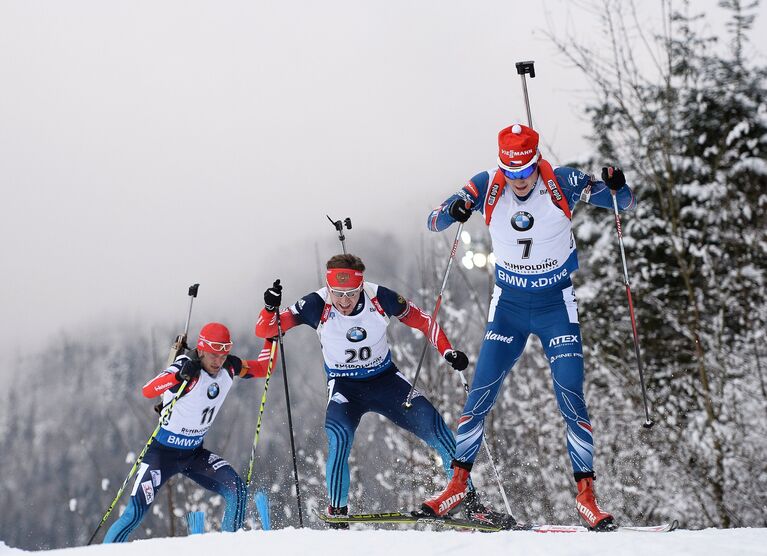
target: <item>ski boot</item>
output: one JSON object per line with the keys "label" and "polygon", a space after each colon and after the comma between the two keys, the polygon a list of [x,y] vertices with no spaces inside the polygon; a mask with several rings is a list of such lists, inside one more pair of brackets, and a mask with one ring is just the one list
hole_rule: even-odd
{"label": "ski boot", "polygon": [[453,463],[453,474],[451,480],[442,492],[422,503],[421,509],[425,514],[435,516],[445,516],[460,505],[466,496],[466,492],[470,471],[461,467]]}
{"label": "ski boot", "polygon": [[593,488],[594,477],[586,477],[577,481],[578,491],[576,498],[576,507],[580,516],[586,523],[590,529],[597,531],[609,531],[615,529],[614,519],[612,515],[603,511],[599,506],[596,500]]}
{"label": "ski boot", "polygon": [[479,523],[492,525],[509,530],[514,528],[517,523],[516,519],[511,515],[496,511],[482,504],[476,490],[469,490],[466,494],[463,505],[466,519]]}
{"label": "ski boot", "polygon": [[[332,516],[344,516],[348,515],[348,506],[338,507],[328,506],[327,511],[327,515]],[[327,523],[328,527],[332,529],[347,530],[349,529],[349,523]]]}

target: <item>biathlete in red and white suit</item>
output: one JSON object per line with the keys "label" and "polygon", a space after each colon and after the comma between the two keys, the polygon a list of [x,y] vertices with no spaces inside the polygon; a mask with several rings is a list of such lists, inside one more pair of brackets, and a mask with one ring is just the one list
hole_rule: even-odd
{"label": "biathlete in red and white suit", "polygon": [[443,515],[462,502],[470,471],[481,445],[485,418],[494,405],[504,379],[520,356],[530,334],[537,335],[549,360],[555,394],[565,424],[568,452],[578,489],[576,506],[581,516],[592,528],[608,528],[613,517],[599,508],[593,492],[593,446],[592,429],[583,392],[584,370],[577,305],[571,277],[579,265],[570,215],[578,201],[611,209],[614,194],[620,211],[634,206],[634,197],[620,168],[603,168],[603,181],[597,181],[584,172],[568,167],[554,168],[540,156],[537,133],[531,128],[517,124],[500,131],[497,166],[475,176],[457,193],[449,198],[429,215],[427,225],[431,231],[442,231],[456,221],[465,222],[474,211],[482,213],[490,233],[496,260],[495,283],[485,333],[470,391],[456,433],[457,446],[452,480],[443,492],[424,503],[423,510]]}
{"label": "biathlete in red and white suit", "polygon": [[148,399],[162,395],[163,408],[172,402],[183,380],[188,381],[184,392],[174,406],[170,418],[163,421],[157,435],[147,451],[138,471],[126,509],[110,528],[104,539],[104,543],[125,542],[141,522],[147,510],[156,498],[157,492],[167,480],[180,472],[201,486],[222,496],[226,505],[222,525],[223,531],[235,531],[242,527],[247,497],[245,484],[227,461],[203,447],[203,440],[220,411],[235,378],[265,377],[271,352],[272,341],[267,341],[257,360],[243,360],[229,353],[233,344],[228,329],[220,323],[208,323],[201,329],[196,348],[187,355],[182,355],[168,368],[144,385],[142,392]]}
{"label": "biathlete in red and white suit", "polygon": [[[408,326],[429,334],[431,318],[415,305],[388,288],[364,281],[365,264],[355,255],[346,254],[333,256],[327,263],[327,286],[302,298],[288,309],[279,313],[284,332],[302,323],[315,328],[320,339],[328,383],[328,398],[325,426],[329,446],[326,470],[326,480],[330,505],[327,511],[332,515],[347,514],[350,476],[348,462],[356,430],[364,413],[374,412],[384,416],[400,427],[414,434],[438,452],[448,473],[455,449],[455,441],[452,433],[432,404],[417,391],[409,410],[402,407],[412,385],[394,364],[386,335],[389,318],[395,317]],[[275,312],[281,303],[282,287],[278,281],[264,293],[265,306],[256,325],[256,336],[267,338],[275,336],[277,332]],[[435,323],[429,340],[454,369],[463,370],[469,364],[465,353],[453,349],[443,330]]]}

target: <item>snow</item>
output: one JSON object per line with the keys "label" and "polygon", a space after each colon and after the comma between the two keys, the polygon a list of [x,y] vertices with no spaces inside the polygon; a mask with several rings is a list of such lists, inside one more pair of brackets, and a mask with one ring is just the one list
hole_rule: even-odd
{"label": "snow", "polygon": [[[555,533],[513,532],[487,533],[413,530],[383,531],[366,530],[340,531],[286,528],[274,531],[242,531],[234,534],[212,533],[188,537],[142,540],[120,545],[103,545],[47,551],[51,556],[55,553],[64,556],[142,556],[177,554],[188,556],[208,556],[212,554],[236,554],[323,555],[362,554],[366,556],[389,556],[393,554],[462,554],[546,556],[595,556],[601,554],[620,556],[688,555],[692,556],[765,555],[767,543],[767,528],[728,529],[724,530],[710,529],[695,531],[680,530],[669,533]],[[10,548],[0,542],[0,556],[22,556],[26,551]]]}

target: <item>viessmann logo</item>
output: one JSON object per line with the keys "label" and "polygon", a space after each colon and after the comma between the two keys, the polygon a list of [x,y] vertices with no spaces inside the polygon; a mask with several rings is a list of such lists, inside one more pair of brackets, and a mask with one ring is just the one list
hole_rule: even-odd
{"label": "viessmann logo", "polygon": [[534,153],[533,149],[528,149],[523,151],[505,150],[501,150],[501,153],[509,157],[522,156],[528,155]]}

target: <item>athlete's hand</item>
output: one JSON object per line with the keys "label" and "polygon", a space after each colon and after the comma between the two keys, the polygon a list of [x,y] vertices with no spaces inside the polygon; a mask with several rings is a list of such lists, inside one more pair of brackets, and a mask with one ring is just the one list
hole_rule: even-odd
{"label": "athlete's hand", "polygon": [[459,198],[452,202],[448,209],[448,213],[451,217],[457,221],[462,223],[467,222],[471,215],[471,210],[468,206],[468,202],[463,199]]}
{"label": "athlete's hand", "polygon": [[464,352],[456,350],[450,350],[445,353],[444,357],[447,362],[451,365],[454,370],[461,371],[465,370],[468,366],[469,361],[467,356]]}
{"label": "athlete's hand", "polygon": [[603,167],[601,176],[606,185],[614,192],[622,188],[626,183],[625,175],[621,169],[617,167],[607,166],[609,167]]}
{"label": "athlete's hand", "polygon": [[196,379],[200,376],[201,368],[201,363],[199,359],[187,359],[181,367],[175,374],[176,379],[180,382],[186,381],[190,382]]}
{"label": "athlete's hand", "polygon": [[278,278],[273,284],[271,288],[267,289],[264,294],[265,309],[270,312],[276,312],[281,305],[282,297],[282,286]]}

